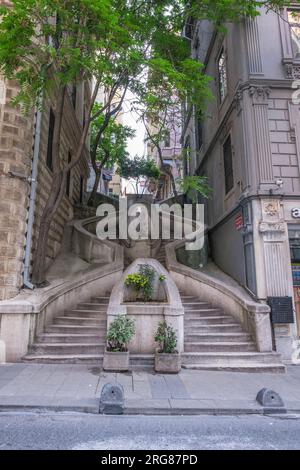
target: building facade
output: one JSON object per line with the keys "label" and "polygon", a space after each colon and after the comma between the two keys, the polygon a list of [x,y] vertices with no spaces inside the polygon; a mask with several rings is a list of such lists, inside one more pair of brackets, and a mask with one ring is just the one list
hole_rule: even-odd
{"label": "building facade", "polygon": [[[211,86],[214,97],[209,103],[204,118],[200,123],[192,109],[186,110],[182,141],[191,156],[184,173],[207,176],[213,191],[212,196],[206,203],[206,215],[212,259],[219,267],[242,285],[258,300],[265,301],[273,297],[289,298],[293,300],[294,312],[284,318],[282,309],[282,323],[274,323],[274,340],[276,348],[284,359],[289,359],[298,341],[300,329],[299,289],[300,259],[300,94],[300,11],[298,1],[294,8],[284,9],[278,14],[262,11],[259,17],[228,25],[226,35],[216,31],[210,22],[190,22],[185,34],[190,38],[193,57],[204,63],[206,73],[212,77]],[[280,299],[284,302],[289,305],[289,299]]]}
{"label": "building facade", "polygon": [[[13,81],[7,81],[0,77],[0,300],[10,299],[17,295],[24,284],[25,260],[26,246],[31,245],[28,270],[30,277],[31,261],[34,254],[39,231],[41,216],[50,190],[53,174],[51,166],[53,133],[55,122],[54,104],[49,96],[44,98],[43,111],[39,117],[37,112],[24,116],[20,107],[12,105],[12,99],[18,94],[18,84]],[[81,162],[70,173],[67,184],[66,193],[51,226],[48,245],[47,261],[50,265],[60,251],[63,234],[66,223],[73,219],[75,205],[82,202],[88,173],[88,150],[86,149]],[[85,117],[85,110],[89,102],[91,93],[90,84],[82,83],[70,88],[66,96],[62,130],[61,157],[63,164],[67,165],[78,147],[80,137]],[[28,230],[28,222],[31,190],[33,184],[36,184],[36,195],[33,214],[33,229],[29,241]],[[38,154],[36,179],[32,179],[34,153]],[[39,137],[37,135],[37,125],[39,119],[40,125]],[[1,5],[10,5],[8,1],[0,1]]]}

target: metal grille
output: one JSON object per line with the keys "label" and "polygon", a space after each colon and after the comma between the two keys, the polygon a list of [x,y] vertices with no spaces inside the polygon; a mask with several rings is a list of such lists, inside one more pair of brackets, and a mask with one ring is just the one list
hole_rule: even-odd
{"label": "metal grille", "polygon": [[294,323],[293,304],[291,297],[268,297],[268,304],[271,309],[271,319],[273,324],[289,324]]}

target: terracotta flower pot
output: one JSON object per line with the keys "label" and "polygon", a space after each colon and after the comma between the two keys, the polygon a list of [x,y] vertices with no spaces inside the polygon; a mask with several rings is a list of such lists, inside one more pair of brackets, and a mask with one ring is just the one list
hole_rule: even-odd
{"label": "terracotta flower pot", "polygon": [[105,350],[103,360],[103,368],[105,371],[120,372],[128,371],[129,369],[129,351],[125,352],[112,352]]}

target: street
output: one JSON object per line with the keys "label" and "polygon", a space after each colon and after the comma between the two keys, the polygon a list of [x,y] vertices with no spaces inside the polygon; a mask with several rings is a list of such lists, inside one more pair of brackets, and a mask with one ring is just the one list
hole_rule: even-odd
{"label": "street", "polygon": [[124,416],[116,417],[82,414],[76,414],[2,413],[0,417],[0,450],[7,450],[184,450],[278,450],[283,449],[300,450],[300,417],[293,415],[284,417],[240,416],[193,416],[189,417],[175,416],[170,417],[154,416],[149,417],[139,416]]}

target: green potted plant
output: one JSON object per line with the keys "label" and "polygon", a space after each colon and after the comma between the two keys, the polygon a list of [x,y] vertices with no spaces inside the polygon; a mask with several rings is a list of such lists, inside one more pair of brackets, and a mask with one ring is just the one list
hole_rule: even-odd
{"label": "green potted plant", "polygon": [[107,347],[104,353],[103,364],[103,369],[107,371],[127,371],[129,368],[129,354],[128,345],[135,333],[135,327],[134,320],[130,319],[125,315],[119,315],[110,325],[107,335]]}
{"label": "green potted plant", "polygon": [[132,302],[138,301],[145,302],[157,301],[158,302],[166,302],[166,294],[164,286],[164,283],[166,279],[166,276],[162,274],[160,275],[151,265],[145,264],[140,264],[138,272],[127,275],[125,281],[125,285],[127,289],[125,296],[125,301]]}
{"label": "green potted plant", "polygon": [[134,296],[131,300],[139,300],[147,302],[151,301],[153,295],[154,289],[154,281],[156,276],[156,272],[151,266],[147,265],[140,265],[137,273],[130,274],[126,277],[125,282],[125,286],[128,288],[132,288],[134,292]]}
{"label": "green potted plant", "polygon": [[156,349],[155,358],[155,371],[163,373],[176,373],[180,372],[181,368],[181,356],[176,349],[177,347],[177,336],[176,332],[173,327],[165,321],[159,323],[157,331],[155,337],[155,341],[159,343],[160,347]]}

